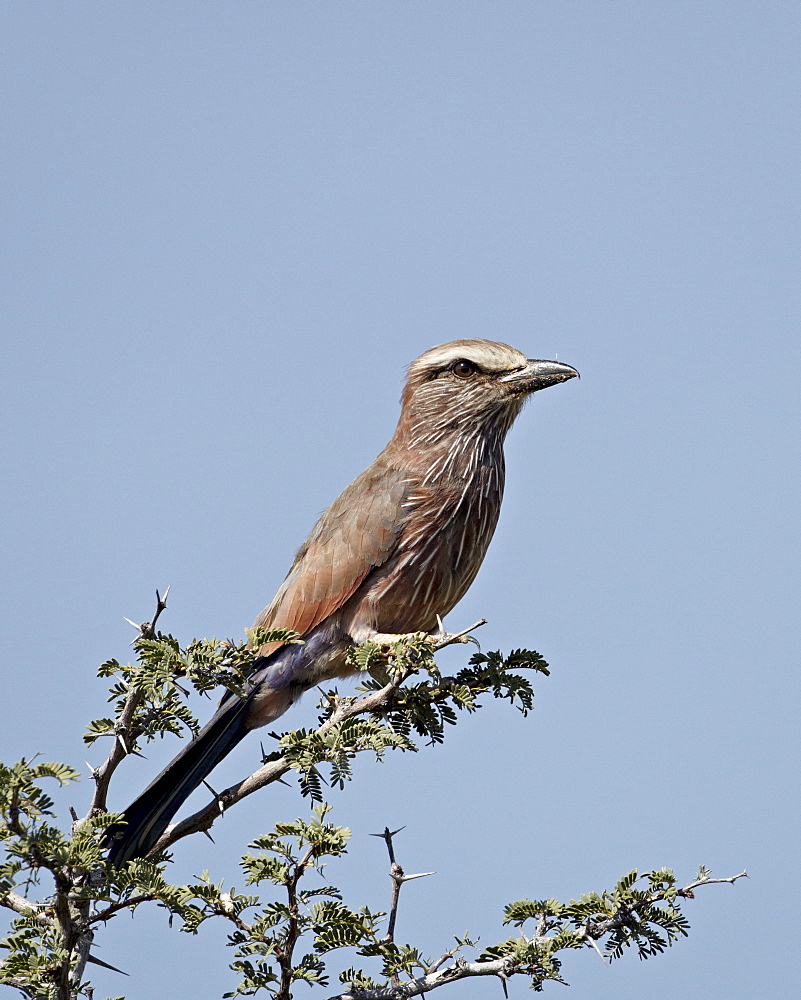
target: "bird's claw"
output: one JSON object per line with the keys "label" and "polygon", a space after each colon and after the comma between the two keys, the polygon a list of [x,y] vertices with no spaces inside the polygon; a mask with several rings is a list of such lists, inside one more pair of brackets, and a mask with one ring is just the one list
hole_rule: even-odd
{"label": "bird's claw", "polygon": [[449,633],[445,631],[441,618],[436,616],[439,628],[438,632],[433,634],[434,646],[435,652],[451,644],[474,642],[480,651],[480,643],[470,632],[486,623],[486,619],[479,620],[468,628],[456,633]]}

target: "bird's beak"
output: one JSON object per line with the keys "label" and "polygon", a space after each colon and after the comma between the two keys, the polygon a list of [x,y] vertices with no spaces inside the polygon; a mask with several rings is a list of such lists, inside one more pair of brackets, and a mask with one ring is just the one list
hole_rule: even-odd
{"label": "bird's beak", "polygon": [[528,359],[525,366],[502,377],[500,381],[510,383],[510,387],[519,392],[531,393],[579,376],[579,372],[574,367],[553,361]]}

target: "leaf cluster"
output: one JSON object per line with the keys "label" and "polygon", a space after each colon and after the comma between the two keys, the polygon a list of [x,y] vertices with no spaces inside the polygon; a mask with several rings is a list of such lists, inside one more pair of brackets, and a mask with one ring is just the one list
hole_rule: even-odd
{"label": "leaf cluster", "polygon": [[[354,716],[320,730],[294,730],[281,735],[273,734],[278,740],[279,750],[266,759],[281,757],[298,774],[301,793],[320,803],[323,799],[322,788],[323,782],[341,789],[352,777],[351,762],[359,752],[371,751],[379,761],[387,749],[417,751],[415,744],[405,736],[392,730],[377,719]],[[318,768],[320,764],[328,765],[327,777],[323,776]]]}
{"label": "leaf cluster", "polygon": [[194,736],[199,730],[199,723],[186,704],[188,691],[181,682],[185,681],[199,693],[206,695],[221,686],[240,698],[245,695],[248,681],[254,670],[253,649],[266,642],[296,642],[296,634],[286,629],[246,630],[246,640],[236,644],[229,640],[195,639],[182,649],[177,639],[169,634],[158,633],[153,638],[141,636],[135,641],[136,663],[121,664],[115,658],[105,662],[98,668],[98,677],[113,677],[108,701],[114,703],[114,718],[104,717],[90,721],[83,739],[89,746],[102,736],[121,735],[119,721],[133,696],[135,703],[131,719],[125,728],[126,752],[134,752],[140,740],[151,741],[168,733],[179,735],[187,729]]}
{"label": "leaf cluster", "polygon": [[[0,863],[0,901],[17,912],[9,935],[0,942],[0,948],[8,954],[0,969],[0,983],[12,984],[27,996],[49,998],[58,996],[59,981],[68,975],[74,964],[73,946],[82,931],[78,906],[88,888],[84,865],[98,862],[98,846],[95,834],[109,822],[110,816],[99,816],[88,824],[74,837],[69,837],[49,820],[53,815],[53,801],[39,783],[50,778],[61,786],[79,779],[74,768],[58,763],[23,760],[9,766],[0,763],[0,839],[4,855]],[[47,876],[52,893],[45,902],[32,902],[14,891],[23,883],[28,893]]]}
{"label": "leaf cluster", "polygon": [[53,815],[53,800],[38,783],[45,779],[55,779],[60,786],[79,779],[78,773],[68,765],[49,762],[29,762],[24,759],[10,766],[0,764],[0,840],[3,844],[5,857],[0,865],[0,892],[8,892],[18,883],[20,873],[25,872],[28,883],[37,883],[41,869],[53,868],[73,860],[69,839],[47,819]]}
{"label": "leaf cluster", "polygon": [[[248,885],[265,885],[279,890],[278,897],[264,907],[249,925],[242,924],[229,938],[229,944],[236,949],[231,967],[242,977],[237,989],[226,996],[249,995],[261,989],[280,997],[289,997],[292,984],[300,982],[325,986],[328,980],[322,956],[338,949],[357,946],[366,938],[375,938],[378,920],[385,914],[370,912],[366,907],[356,912],[343,904],[340,892],[335,886],[299,884],[311,871],[322,877],[327,859],[341,857],[346,851],[351,831],[325,821],[331,807],[322,803],[314,807],[312,819],[276,824],[274,831],[256,839],[242,861]],[[309,941],[306,952],[296,955],[296,946],[304,935]]]}
{"label": "leaf cluster", "polygon": [[[664,951],[682,936],[687,936],[689,925],[679,906],[682,892],[672,871],[664,869],[641,874],[635,869],[622,876],[610,892],[592,892],[563,904],[554,899],[516,901],[505,908],[505,922],[521,928],[530,920],[536,925],[533,937],[522,935],[485,950],[481,960],[509,957],[532,979],[532,986],[538,990],[547,979],[561,980],[558,952],[567,948],[579,948],[606,939],[605,955],[610,961],[621,956],[627,947],[633,947],[642,960]],[[702,870],[699,876],[702,881],[708,876],[708,870]]]}
{"label": "leaf cluster", "polygon": [[447,725],[455,725],[460,711],[472,713],[482,707],[481,696],[489,694],[495,699],[507,701],[525,716],[533,708],[534,692],[530,679],[517,671],[525,670],[549,675],[548,664],[538,652],[526,649],[515,649],[506,657],[499,651],[473,653],[468,664],[452,676],[442,676],[434,658],[434,643],[430,636],[421,635],[382,647],[368,641],[351,649],[352,662],[362,670],[373,674],[372,679],[365,682],[361,690],[374,691],[381,689],[386,681],[380,668],[382,663],[390,678],[408,678],[414,675],[425,675],[419,680],[405,683],[399,687],[385,716],[393,731],[408,737],[413,731],[431,744],[443,742]]}

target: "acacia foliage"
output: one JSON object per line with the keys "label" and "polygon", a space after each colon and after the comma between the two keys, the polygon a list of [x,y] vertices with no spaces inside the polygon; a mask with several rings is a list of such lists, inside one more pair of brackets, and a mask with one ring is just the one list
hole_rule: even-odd
{"label": "acacia foliage", "polygon": [[[146,742],[171,734],[192,736],[199,727],[186,701],[187,685],[205,694],[221,684],[240,695],[247,689],[253,647],[272,640],[298,641],[290,632],[249,632],[242,644],[196,639],[183,649],[173,636],[145,632],[136,643],[137,661],[127,665],[110,660],[100,666],[99,676],[112,679],[109,695],[114,715],[90,721],[84,738],[90,746],[109,736],[114,748],[94,775],[96,788],[86,817],[57,825],[45,782],[76,782],[79,773],[66,764],[25,761],[0,766],[0,903],[13,913],[9,935],[1,941],[0,981],[35,1000],[68,1000],[93,994],[87,968],[99,963],[90,950],[106,921],[119,912],[161,906],[176,929],[196,936],[210,919],[229,922],[229,964],[239,978],[229,997],[259,993],[289,1000],[299,983],[328,989],[327,955],[350,951],[349,967],[339,975],[338,994],[362,999],[421,994],[469,976],[526,977],[535,991],[561,976],[561,951],[602,946],[609,961],[631,949],[648,959],[687,934],[688,924],[680,906],[699,885],[713,880],[705,868],[683,889],[669,870],[625,873],[611,891],[591,892],[568,902],[522,899],[507,905],[502,921],[515,927],[516,934],[480,951],[467,933],[456,937],[454,946],[432,957],[421,943],[396,943],[387,914],[349,905],[328,878],[325,865],[346,855],[350,831],[331,822],[322,787],[337,788],[352,779],[352,760],[365,750],[379,758],[388,750],[417,751],[419,742],[440,743],[462,714],[476,712],[488,697],[504,701],[525,715],[533,708],[532,674],[548,675],[548,666],[537,652],[519,648],[508,655],[476,652],[454,676],[442,676],[433,657],[437,641],[422,634],[388,646],[365,643],[351,650],[352,665],[367,675],[356,697],[342,697],[334,688],[322,694],[318,727],[272,734],[276,747],[262,759],[270,782],[291,770],[298,774],[300,794],[312,800],[311,816],[281,823],[252,842],[239,863],[246,892],[205,872],[191,883],[179,885],[169,881],[170,854],[166,850],[117,870],[104,861],[103,832],[121,817],[106,812],[105,796],[117,765]],[[391,834],[386,830],[392,863],[392,909],[405,876],[392,855]]]}

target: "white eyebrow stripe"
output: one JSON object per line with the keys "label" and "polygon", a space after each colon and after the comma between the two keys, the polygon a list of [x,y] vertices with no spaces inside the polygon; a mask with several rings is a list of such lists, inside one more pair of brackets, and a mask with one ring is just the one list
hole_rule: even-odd
{"label": "white eyebrow stripe", "polygon": [[527,358],[518,350],[508,345],[479,339],[467,339],[456,341],[433,348],[412,363],[409,368],[409,375],[414,376],[443,369],[456,361],[464,359],[471,362],[491,374],[500,374],[525,365]]}

